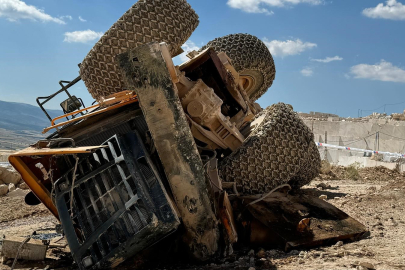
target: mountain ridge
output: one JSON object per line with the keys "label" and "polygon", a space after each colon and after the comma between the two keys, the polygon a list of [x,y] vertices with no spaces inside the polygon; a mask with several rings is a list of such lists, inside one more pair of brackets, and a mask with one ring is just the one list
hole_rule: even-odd
{"label": "mountain ridge", "polygon": [[[45,127],[50,125],[50,122],[40,107],[24,103],[12,102],[4,101],[0,100],[0,128],[8,130],[16,131],[29,130],[38,131],[42,131]],[[62,115],[64,113],[60,110],[46,110],[52,118]]]}

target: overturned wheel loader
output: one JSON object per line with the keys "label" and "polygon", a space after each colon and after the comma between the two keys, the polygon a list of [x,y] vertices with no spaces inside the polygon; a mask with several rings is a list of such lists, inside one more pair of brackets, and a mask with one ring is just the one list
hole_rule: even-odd
{"label": "overturned wheel loader", "polygon": [[[365,227],[335,207],[300,190],[302,186],[308,184],[319,172],[320,158],[312,133],[293,111],[291,106],[280,103],[263,110],[255,102],[271,85],[275,76],[274,62],[266,46],[258,38],[245,34],[236,34],[214,40],[200,51],[189,53],[190,60],[176,67],[171,58],[181,52],[181,47],[198,24],[198,17],[184,0],[144,0],[137,3],[103,36],[80,66],[80,76],[71,82],[61,81],[62,89],[48,97],[38,98],[40,107],[60,93],[66,93],[69,98],[60,104],[66,115],[51,120],[51,126],[43,131],[56,130],[48,138],[11,156],[9,160],[33,192],[26,197],[27,204],[43,203],[60,221],[74,259],[79,269],[113,268],[133,256],[159,246],[159,242],[167,238],[181,239],[181,250],[196,260],[203,261],[231,254],[235,245],[243,244],[279,247],[286,250],[308,247],[361,237],[366,231]],[[70,95],[69,88],[82,79],[98,103],[86,109],[80,98]]]}

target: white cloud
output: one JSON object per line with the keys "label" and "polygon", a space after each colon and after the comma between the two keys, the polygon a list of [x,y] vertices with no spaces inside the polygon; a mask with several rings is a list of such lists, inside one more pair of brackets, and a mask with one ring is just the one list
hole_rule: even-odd
{"label": "white cloud", "polygon": [[81,22],[87,22],[87,20],[86,20],[80,16],[78,17]]}
{"label": "white cloud", "polygon": [[8,20],[14,22],[18,21],[21,19],[28,19],[34,21],[50,22],[54,22],[60,24],[65,24],[65,22],[59,18],[55,18],[45,13],[44,10],[39,9],[32,5],[28,5],[24,2],[20,0],[0,0],[0,17],[4,17]]}
{"label": "white cloud", "polygon": [[59,19],[63,20],[67,19],[72,20],[73,19],[72,16],[68,15],[64,15],[66,16],[60,16]]}
{"label": "white cloud", "polygon": [[393,64],[384,60],[381,60],[380,63],[374,64],[376,65],[361,64],[351,67],[350,71],[354,78],[375,80],[393,82],[398,82],[405,83],[405,70],[393,65]]}
{"label": "white cloud", "polygon": [[278,40],[274,40],[270,41],[265,38],[263,41],[269,49],[272,55],[275,56],[279,56],[281,57],[295,55],[305,51],[312,48],[317,47],[317,44],[308,42],[304,42],[299,39],[293,40],[282,41]]}
{"label": "white cloud", "polygon": [[184,51],[184,53],[180,54],[179,57],[182,62],[185,62],[189,60],[189,58],[187,56],[188,53],[195,50],[196,51],[198,51],[200,48],[193,42],[189,40],[184,44],[183,44],[182,48]]}
{"label": "white cloud", "polygon": [[314,73],[312,68],[308,67],[305,68],[300,71],[303,76],[307,77],[311,77],[313,74]]}
{"label": "white cloud", "polygon": [[269,11],[266,7],[281,7],[294,5],[304,3],[315,5],[323,4],[324,0],[228,0],[227,4],[231,7],[236,9],[240,9],[246,12],[251,13],[263,13],[269,15],[274,14],[273,11]]}
{"label": "white cloud", "polygon": [[364,9],[362,13],[366,16],[372,18],[378,18],[396,20],[405,20],[405,5],[395,0],[390,0],[386,1],[386,5],[383,4],[385,3],[379,3],[376,7],[372,8],[368,8]]}
{"label": "white cloud", "polygon": [[335,57],[327,57],[324,59],[311,59],[311,61],[319,62],[324,63],[328,63],[334,61],[342,61],[343,59],[344,58],[337,56],[333,56]]}
{"label": "white cloud", "polygon": [[97,32],[90,30],[87,30],[83,31],[67,32],[64,34],[65,36],[64,42],[73,43],[85,43],[99,39],[104,34],[101,32]]}

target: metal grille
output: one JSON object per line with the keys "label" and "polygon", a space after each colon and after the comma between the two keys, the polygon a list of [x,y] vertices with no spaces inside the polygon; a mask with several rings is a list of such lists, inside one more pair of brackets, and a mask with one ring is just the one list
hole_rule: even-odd
{"label": "metal grille", "polygon": [[81,141],[78,141],[76,144],[79,146],[92,146],[99,145],[106,141],[110,138],[117,134],[126,134],[132,131],[130,126],[128,122],[123,123],[117,126],[106,130],[91,137]]}
{"label": "metal grille", "polygon": [[[109,267],[114,264],[113,259],[115,254],[119,253],[129,257],[155,242],[177,228],[179,221],[169,200],[157,173],[147,154],[139,136],[133,133],[129,133],[124,136],[114,136],[105,143],[106,147],[98,150],[91,155],[81,156],[78,162],[76,172],[76,179],[72,186],[76,160],[72,163],[71,170],[56,182],[56,202],[61,221],[71,249],[73,256],[81,269],[93,267],[98,268]],[[143,237],[149,231],[150,236]]]}
{"label": "metal grille", "polygon": [[142,135],[146,134],[148,128],[144,119],[143,116],[139,116],[132,119],[132,120],[110,128],[108,128],[99,133],[95,134],[88,138],[81,140],[76,141],[76,146],[94,146],[99,145],[106,141],[110,138],[117,134],[126,134],[130,132],[135,129]]}

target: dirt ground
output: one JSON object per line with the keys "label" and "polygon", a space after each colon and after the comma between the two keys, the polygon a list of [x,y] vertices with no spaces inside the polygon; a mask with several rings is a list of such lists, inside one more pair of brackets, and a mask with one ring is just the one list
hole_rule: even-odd
{"label": "dirt ground", "polygon": [[[327,201],[331,203],[362,223],[370,230],[370,236],[357,242],[349,243],[303,251],[292,251],[288,253],[278,250],[263,250],[259,249],[239,252],[236,256],[204,265],[193,266],[177,265],[161,267],[161,269],[253,269],[269,269],[290,270],[299,269],[316,270],[365,269],[382,269],[386,270],[405,269],[405,176],[389,171],[379,174],[380,169],[375,169],[359,180],[325,180],[326,176],[317,179],[305,188],[312,191],[315,196],[327,195]],[[24,205],[23,197],[12,198],[2,197],[0,201],[0,235],[27,236],[35,230],[52,228],[57,224],[56,219],[47,212],[43,206],[29,207]],[[48,266],[55,269],[74,269],[66,249],[60,248],[48,250],[48,258],[44,261],[36,263],[28,262],[18,262],[16,269],[43,269]],[[0,269],[10,269],[11,261],[4,265],[0,265]],[[322,183],[326,185],[326,190],[316,186]],[[370,268],[361,268],[366,265]],[[120,269],[131,269],[126,267]]]}

